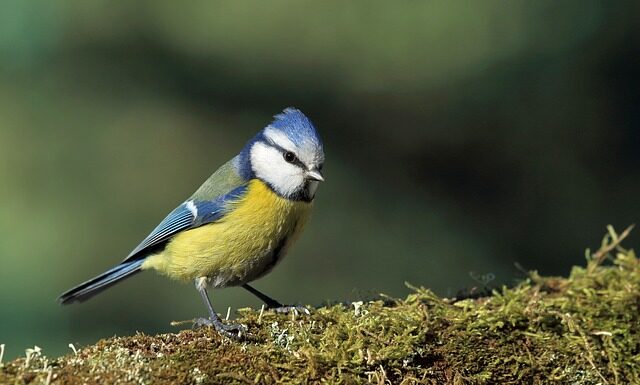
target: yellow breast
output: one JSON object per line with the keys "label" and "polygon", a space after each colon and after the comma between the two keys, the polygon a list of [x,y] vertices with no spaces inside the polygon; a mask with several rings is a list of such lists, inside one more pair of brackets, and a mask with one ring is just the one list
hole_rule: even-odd
{"label": "yellow breast", "polygon": [[209,277],[213,287],[233,286],[249,282],[267,273],[286,252],[288,248],[300,233],[310,213],[312,203],[290,201],[276,195],[269,187],[259,180],[251,180],[245,195],[229,207],[229,212],[219,221],[180,233],[173,238],[161,253],[148,257],[142,265],[143,269],[153,268],[173,278],[183,280],[191,280],[202,277]]}

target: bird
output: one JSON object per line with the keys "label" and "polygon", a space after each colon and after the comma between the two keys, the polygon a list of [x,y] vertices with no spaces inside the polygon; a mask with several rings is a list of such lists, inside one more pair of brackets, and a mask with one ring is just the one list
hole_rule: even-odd
{"label": "bird", "polygon": [[300,235],[310,215],[318,186],[324,179],[322,171],[325,159],[322,141],[313,123],[298,109],[290,107],[276,115],[270,123],[247,142],[238,154],[219,168],[186,200],[169,213],[129,254],[122,262],[105,272],[63,293],[58,299],[61,304],[83,302],[113,285],[142,271],[154,270],[174,280],[194,283],[208,311],[208,317],[195,318],[193,327],[210,326],[223,335],[239,339],[246,330],[243,325],[223,323],[213,307],[207,290],[240,286],[259,298],[269,308],[285,311],[292,309],[252,287],[249,283],[269,273],[280,261]]}

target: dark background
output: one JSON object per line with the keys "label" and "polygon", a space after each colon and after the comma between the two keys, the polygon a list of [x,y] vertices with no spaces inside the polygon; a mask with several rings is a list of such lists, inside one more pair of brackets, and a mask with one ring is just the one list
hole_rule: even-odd
{"label": "dark background", "polygon": [[[86,344],[114,335],[176,331],[168,322],[205,314],[193,286],[173,283],[152,273],[142,274],[81,305],[60,308],[54,300],[61,292],[119,262],[168,213],[285,106],[299,107],[314,121],[326,142],[326,182],[319,190],[314,215],[304,235],[282,265],[255,285],[284,302],[318,304],[326,300],[356,300],[382,292],[399,297],[408,293],[404,280],[448,296],[473,286],[511,284],[525,276],[515,265],[549,275],[567,275],[571,266],[584,263],[585,248],[597,248],[608,223],[620,230],[640,218],[640,129],[640,2],[575,1],[389,2],[382,1],[260,2],[2,2],[0,15],[0,343],[7,344],[9,358],[22,354],[25,348],[40,345],[48,356],[70,351],[67,343]],[[259,307],[259,302],[239,288],[213,292],[214,303],[220,312],[245,306]],[[637,233],[627,244],[637,245]]]}

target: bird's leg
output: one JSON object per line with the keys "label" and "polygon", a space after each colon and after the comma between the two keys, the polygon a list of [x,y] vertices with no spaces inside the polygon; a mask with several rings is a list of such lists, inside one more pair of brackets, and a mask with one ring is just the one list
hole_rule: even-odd
{"label": "bird's leg", "polygon": [[197,327],[207,326],[214,327],[218,333],[233,339],[240,339],[245,332],[246,334],[246,328],[239,324],[224,324],[213,308],[206,289],[206,285],[200,279],[196,279],[196,287],[204,301],[209,313],[209,318],[198,318],[194,320],[194,328]]}
{"label": "bird's leg", "polygon": [[244,284],[241,286],[257,297],[265,303],[269,309],[276,308],[284,307],[285,306],[278,301],[259,291],[251,286],[247,284]]}
{"label": "bird's leg", "polygon": [[267,305],[267,309],[270,309],[276,312],[283,313],[289,313],[293,311],[300,312],[306,314],[310,314],[309,310],[305,307],[301,306],[283,305],[278,301],[259,291],[251,286],[247,284],[243,284],[242,287],[257,297],[261,300]]}

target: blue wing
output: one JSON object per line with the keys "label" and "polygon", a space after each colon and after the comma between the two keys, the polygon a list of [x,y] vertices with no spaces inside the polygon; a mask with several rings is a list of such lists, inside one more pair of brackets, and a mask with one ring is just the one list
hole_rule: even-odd
{"label": "blue wing", "polygon": [[141,257],[139,254],[149,249],[166,241],[178,232],[194,228],[217,221],[225,215],[229,203],[234,201],[242,197],[246,191],[247,185],[241,185],[227,193],[218,197],[213,200],[207,200],[199,201],[195,199],[188,200],[176,208],[133,250],[123,262],[134,260]]}

